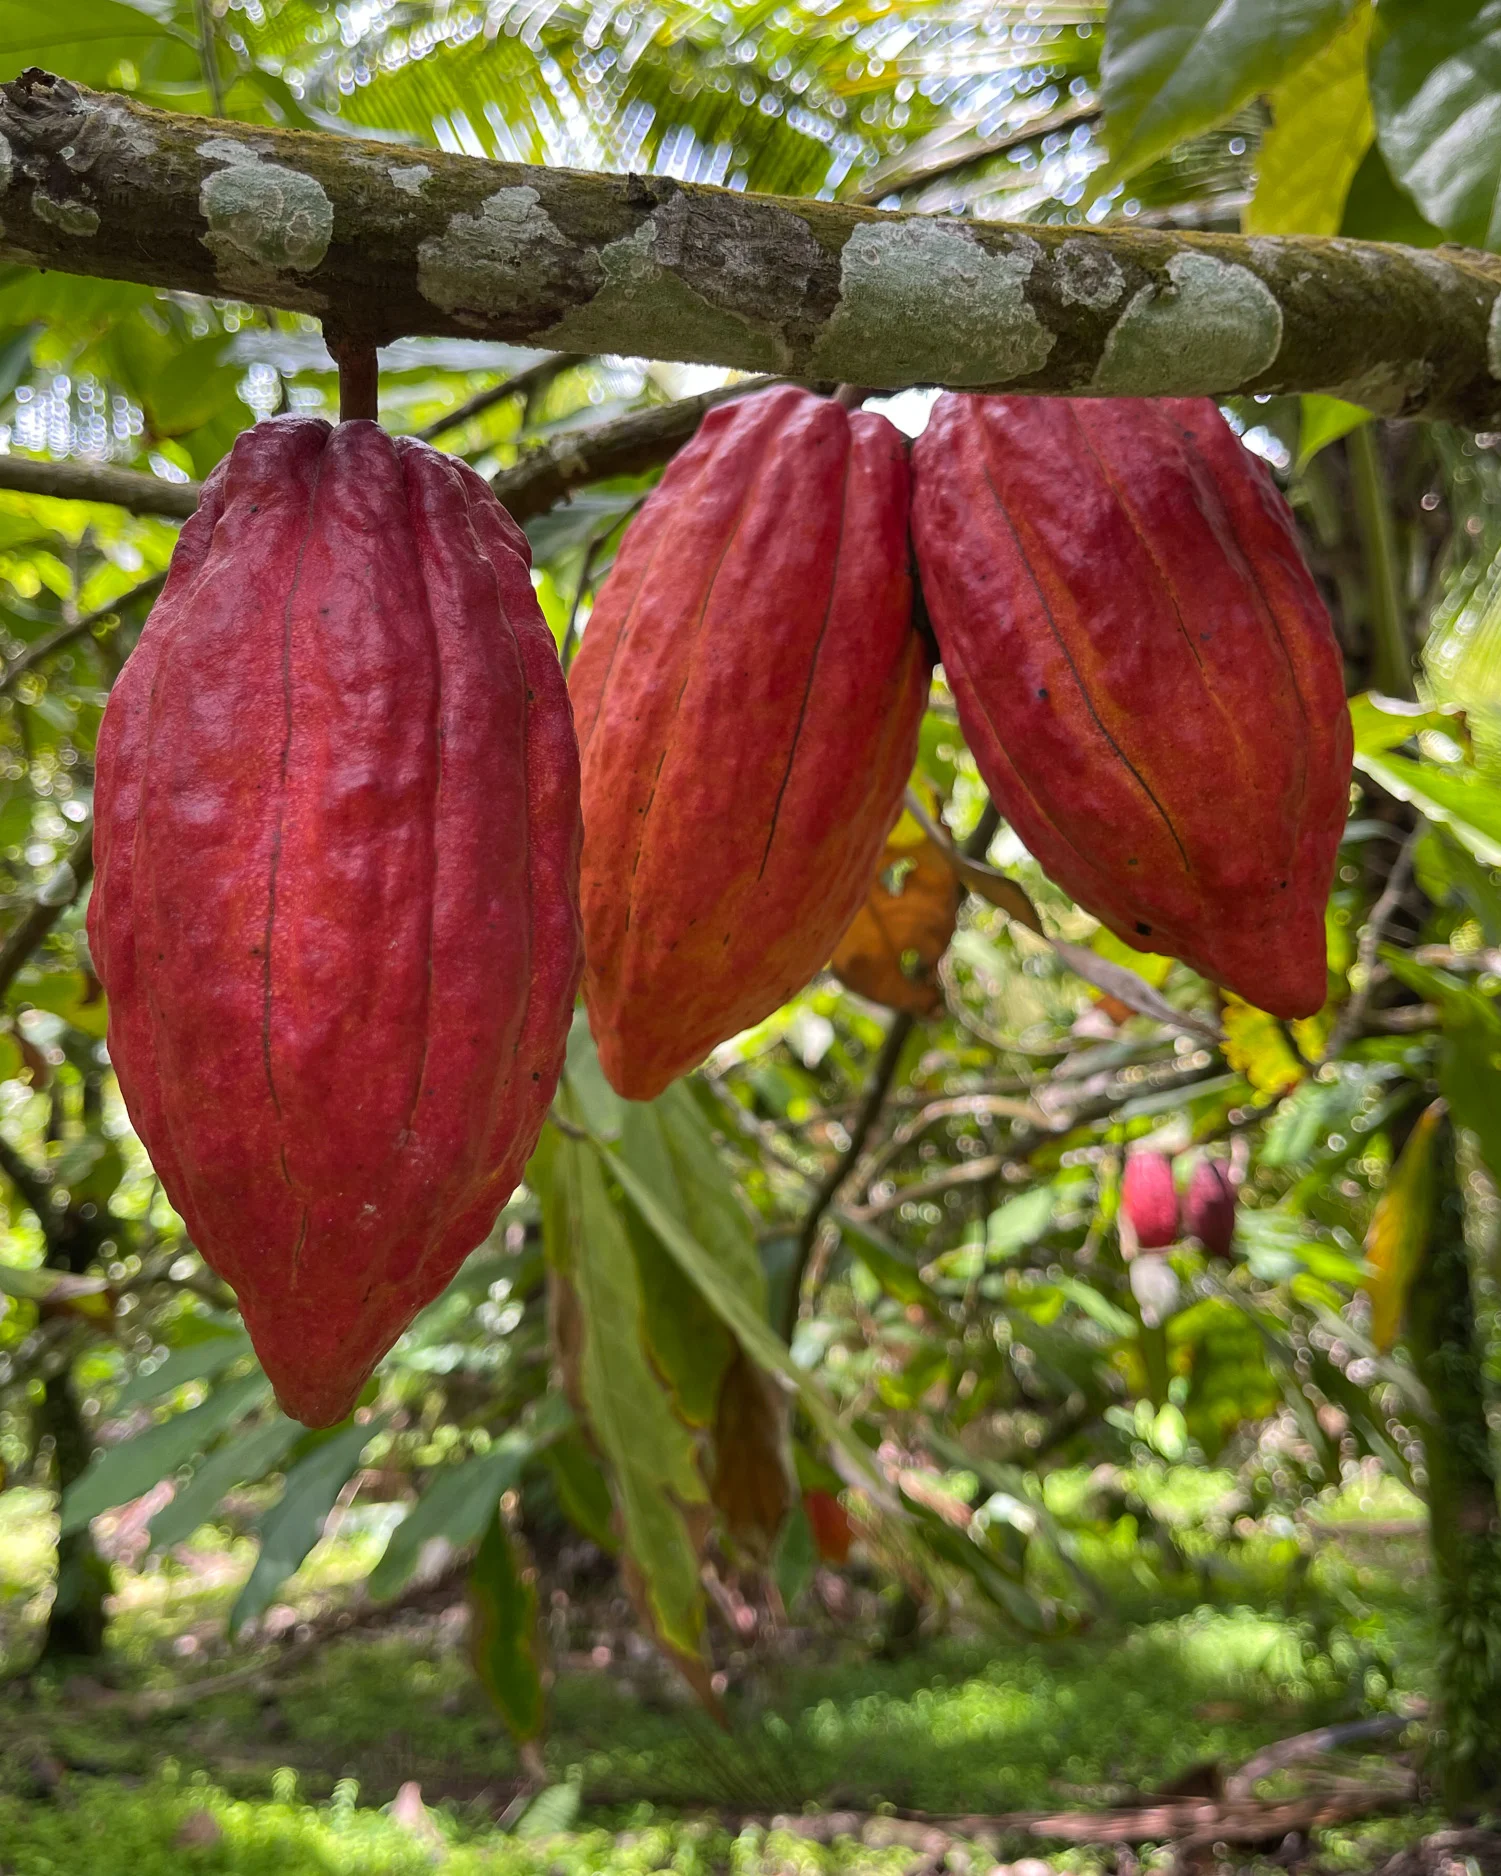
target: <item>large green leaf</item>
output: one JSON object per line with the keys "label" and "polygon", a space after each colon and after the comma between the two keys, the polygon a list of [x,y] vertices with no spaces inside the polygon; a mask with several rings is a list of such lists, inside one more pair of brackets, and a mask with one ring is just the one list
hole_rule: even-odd
{"label": "large green leaf", "polygon": [[1455,239],[1476,247],[1495,248],[1501,241],[1501,0],[1454,4],[1452,0],[1381,0],[1372,47],[1371,88],[1379,145],[1393,178],[1410,194],[1425,217]]}
{"label": "large green leaf", "polygon": [[280,1464],[297,1441],[306,1436],[306,1428],[279,1412],[270,1419],[222,1445],[197,1467],[191,1478],[150,1522],[150,1539],[153,1549],[164,1550],[183,1542],[211,1518],[227,1492],[244,1483],[258,1481]]}
{"label": "large green leaf", "polygon": [[611,1469],[631,1560],[639,1572],[648,1616],[661,1641],[690,1673],[703,1656],[705,1615],[697,1545],[685,1513],[708,1500],[692,1431],[674,1414],[669,1396],[651,1368],[641,1337],[643,1302],[636,1258],[625,1225],[608,1192],[599,1160],[585,1143],[549,1128],[537,1159],[544,1193],[544,1234],[551,1266],[576,1299],[579,1322],[577,1373],[592,1432]]}
{"label": "large green leaf", "polygon": [[1425,1111],[1410,1134],[1372,1216],[1365,1243],[1365,1256],[1371,1271],[1365,1286],[1371,1298],[1371,1336],[1378,1350],[1390,1349],[1400,1331],[1408,1292],[1424,1256],[1431,1227],[1435,1192],[1434,1151],[1443,1103],[1434,1103]]}
{"label": "large green leaf", "polygon": [[1219,123],[1251,98],[1280,84],[1338,31],[1352,9],[1353,0],[1113,0],[1100,67],[1112,175],[1127,177],[1192,135]]}
{"label": "large green leaf", "polygon": [[1373,124],[1366,72],[1366,56],[1372,15],[1369,4],[1361,5],[1335,35],[1272,94],[1273,123],[1258,150],[1256,191],[1243,219],[1246,232],[1254,234],[1304,233],[1333,235],[1339,229],[1350,185],[1372,140]]}
{"label": "large green leaf", "polygon": [[224,1387],[195,1408],[175,1416],[103,1451],[63,1495],[60,1524],[63,1534],[82,1527],[100,1513],[137,1498],[210,1445],[231,1424],[264,1397],[270,1385],[259,1370]]}
{"label": "large green leaf", "polygon": [[534,1580],[519,1567],[516,1551],[502,1515],[493,1507],[468,1581],[471,1614],[470,1653],[478,1677],[515,1739],[525,1741],[536,1739],[543,1729],[545,1710],[537,1617],[538,1603]]}
{"label": "large green leaf", "polygon": [[458,1551],[479,1540],[502,1495],[515,1487],[526,1464],[570,1426],[572,1417],[563,1398],[555,1395],[541,1408],[528,1427],[505,1434],[491,1450],[437,1472],[413,1508],[394,1529],[368,1581],[368,1593],[377,1601],[388,1599],[404,1588],[418,1565],[424,1545],[439,1538]]}
{"label": "large green leaf", "polygon": [[157,1399],[191,1381],[213,1379],[237,1360],[251,1353],[250,1338],[241,1331],[226,1327],[171,1353],[156,1367],[148,1371],[140,1371],[121,1389],[110,1410],[115,1417],[139,1403]]}
{"label": "large green leaf", "polygon": [[342,1426],[312,1448],[288,1473],[282,1496],[259,1521],[260,1549],[255,1566],[234,1605],[228,1622],[231,1635],[266,1609],[283,1583],[297,1571],[322,1534],[323,1527],[343,1488],[357,1468],[364,1448],[384,1426],[384,1416],[370,1422]]}

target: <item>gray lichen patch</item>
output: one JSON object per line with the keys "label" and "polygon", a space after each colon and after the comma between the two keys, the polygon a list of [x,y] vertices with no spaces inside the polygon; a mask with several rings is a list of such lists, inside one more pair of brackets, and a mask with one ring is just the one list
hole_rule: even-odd
{"label": "gray lichen patch", "polygon": [[230,137],[216,136],[195,146],[196,153],[207,161],[230,165],[256,164],[260,161],[260,154],[246,143]]}
{"label": "gray lichen patch", "polygon": [[[539,343],[558,350],[610,350],[713,362],[726,348],[726,316],[738,322],[745,343],[735,345],[737,366],[778,371],[789,362],[789,351],[777,326],[760,322],[724,302],[725,274],[743,270],[743,258],[730,253],[733,243],[722,243],[712,282],[718,289],[713,300],[680,275],[693,265],[669,206],[658,210],[629,235],[618,238],[602,249],[597,260],[604,279],[591,299],[538,336]],[[742,298],[752,302],[765,291],[764,279],[752,290],[749,280]]]}
{"label": "gray lichen patch", "polygon": [[1492,304],[1487,327],[1487,358],[1491,376],[1501,379],[1501,292],[1498,292]]}
{"label": "gray lichen patch", "polygon": [[397,190],[415,197],[420,197],[423,185],[432,173],[428,165],[418,164],[392,164],[387,166],[387,173],[393,185]]}
{"label": "gray lichen patch", "polygon": [[1125,290],[1125,275],[1103,243],[1080,238],[1072,238],[1063,242],[1053,258],[1053,276],[1059,295],[1065,303],[1081,304],[1092,309],[1103,311],[1117,304]]}
{"label": "gray lichen patch", "polygon": [[219,155],[228,165],[205,176],[200,187],[200,210],[209,227],[202,239],[219,261],[221,276],[238,273],[246,260],[261,268],[309,271],[319,266],[326,254],[333,234],[333,204],[317,179],[302,172],[259,160],[231,160]]}
{"label": "gray lichen patch", "polygon": [[67,234],[79,237],[91,237],[97,233],[101,219],[95,209],[83,203],[58,201],[37,188],[32,197],[32,212],[38,218],[57,227]]}
{"label": "gray lichen patch", "polygon": [[8,190],[12,182],[15,164],[12,147],[7,137],[0,133],[0,192]]}
{"label": "gray lichen patch", "polygon": [[538,191],[528,185],[501,189],[484,200],[476,213],[454,213],[443,232],[423,240],[418,249],[418,289],[426,300],[456,318],[489,316],[497,306],[512,304],[527,296],[520,291],[521,276],[547,272],[546,257],[549,248],[558,254],[569,249],[568,242],[542,206]]}
{"label": "gray lichen patch", "polygon": [[841,252],[840,301],[814,348],[811,363],[814,374],[883,388],[930,380],[955,384],[997,384],[1028,375],[1042,366],[1056,342],[1028,301],[1026,287],[1040,260],[1041,248],[1031,237],[1013,236],[1008,251],[990,251],[961,226],[936,220],[908,219],[863,223],[852,232]]}
{"label": "gray lichen patch", "polygon": [[1167,283],[1144,286],[1135,293],[1112,328],[1092,380],[1092,389],[1108,394],[1150,396],[1219,394],[1231,391],[1268,369],[1281,347],[1283,324],[1282,308],[1269,288],[1248,268],[1204,253],[1185,251],[1167,261]]}

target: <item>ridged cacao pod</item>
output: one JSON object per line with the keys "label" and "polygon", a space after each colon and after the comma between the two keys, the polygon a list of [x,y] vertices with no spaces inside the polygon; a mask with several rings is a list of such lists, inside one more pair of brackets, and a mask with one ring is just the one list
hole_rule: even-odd
{"label": "ridged cacao pod", "polygon": [[1184,1216],[1187,1229],[1200,1243],[1208,1254],[1223,1259],[1229,1259],[1236,1226],[1237,1195],[1226,1165],[1218,1159],[1204,1158],[1196,1165],[1190,1179],[1184,1203]]}
{"label": "ridged cacao pod", "polygon": [[943,396],[914,449],[914,540],[925,597],[968,744],[996,802],[1046,873],[1135,949],[1171,954],[1278,1017],[1309,1016],[1326,996],[1324,912],[1348,801],[1352,745],[1339,651],[1280,494],[1210,401]]}
{"label": "ridged cacao pod", "polygon": [[581,748],[585,837],[581,888],[586,950],[585,997],[604,1072],[621,1095],[648,1100],[727,1038],[770,1014],[823,966],[866,893],[912,765],[928,686],[928,656],[912,625],[907,533],[909,483],[904,440],[886,420],[786,386],[718,407],[672,464],[634,522],[600,591],[569,680]]}
{"label": "ridged cacao pod", "polygon": [[478,477],[460,463],[369,423],[283,418],[244,432],[182,531],[165,588],[113,693],[100,732],[95,803],[98,874],[89,914],[90,945],[110,1002],[109,1046],[127,1108],[168,1194],[208,1263],[233,1286],[258,1353],[287,1412],[314,1426],[344,1417],[377,1360],[488,1231],[529,1156],[556,1085],[581,962],[576,887],[580,835],[576,751],[563,677],[529,582],[527,542]]}
{"label": "ridged cacao pod", "polygon": [[1143,1250],[1159,1249],[1175,1243],[1179,1236],[1179,1206],[1171,1159],[1161,1152],[1143,1151],[1128,1156],[1123,1176],[1120,1200],[1121,1215],[1134,1236],[1136,1247]]}

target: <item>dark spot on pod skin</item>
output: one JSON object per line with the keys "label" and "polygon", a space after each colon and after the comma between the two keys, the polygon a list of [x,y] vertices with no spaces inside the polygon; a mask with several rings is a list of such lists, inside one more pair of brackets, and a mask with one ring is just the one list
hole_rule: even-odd
{"label": "dark spot on pod skin", "polygon": [[1045,700],[1048,696],[1048,691],[1044,686],[1037,689],[1036,695],[1039,700]]}
{"label": "dark spot on pod skin", "polygon": [[1149,924],[1139,921],[1135,925],[1135,930],[1138,935],[1146,936],[1150,935],[1152,929]]}
{"label": "dark spot on pod skin", "polygon": [[540,1072],[534,1071],[531,1078],[535,1082],[540,1081]]}

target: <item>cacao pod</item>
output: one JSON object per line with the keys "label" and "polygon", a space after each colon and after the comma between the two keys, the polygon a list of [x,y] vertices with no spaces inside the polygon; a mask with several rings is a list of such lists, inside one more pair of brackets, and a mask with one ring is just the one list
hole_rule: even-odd
{"label": "cacao pod", "polygon": [[841,1568],[848,1560],[854,1533],[848,1514],[838,1496],[820,1489],[813,1489],[803,1493],[803,1506],[812,1532],[817,1553],[821,1561]]}
{"label": "cacao pod", "polygon": [[625,536],[616,563],[602,585],[570,677],[582,762],[585,838],[581,888],[586,952],[585,996],[601,1062],[610,1083],[626,1098],[649,1100],[724,1040],[771,1014],[822,967],[864,897],[912,766],[928,685],[928,656],[911,620],[906,453],[902,437],[885,419],[785,386],[717,407],[671,465]]}
{"label": "cacao pod", "polygon": [[914,542],[926,601],[967,741],[996,802],[1046,873],[1130,946],[1171,955],[1279,1017],[1309,1016],[1326,1000],[1324,911],[1347,807],[1352,741],[1338,649],[1281,495],[1208,399],[1141,401],[944,395],[914,450]]}
{"label": "cacao pod", "polygon": [[1138,1250],[1159,1249],[1175,1243],[1179,1235],[1179,1207],[1171,1159],[1161,1152],[1145,1151],[1129,1155],[1122,1180],[1120,1207],[1123,1224],[1129,1229]]}
{"label": "cacao pod", "polygon": [[1226,1259],[1230,1256],[1236,1222],[1237,1196],[1226,1165],[1219,1159],[1205,1158],[1197,1164],[1191,1176],[1185,1198],[1184,1215],[1187,1229],[1211,1256]]}
{"label": "cacao pod", "polygon": [[347,1415],[374,1364],[489,1230],[529,1156],[554,1091],[581,964],[576,882],[580,840],[576,749],[562,674],[530,585],[526,539],[468,467],[370,423],[280,418],[243,433],[181,533],[166,586],[110,699],[99,737],[91,948],[110,1001],[109,1046],[127,1108],[168,1194],[206,1260],[236,1291],[254,1345],[287,1411],[313,1426]]}

